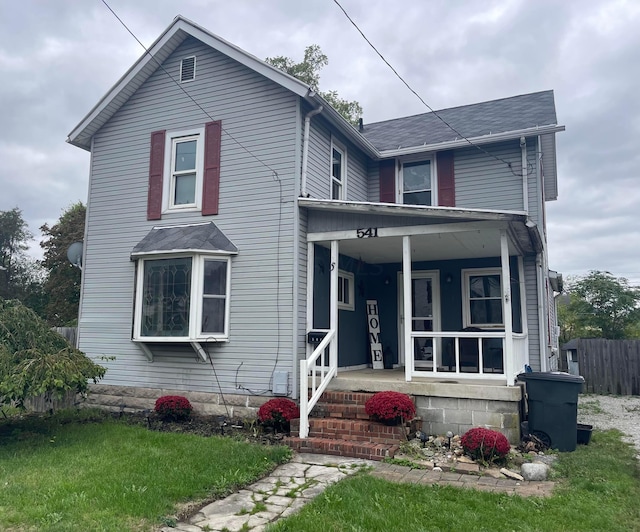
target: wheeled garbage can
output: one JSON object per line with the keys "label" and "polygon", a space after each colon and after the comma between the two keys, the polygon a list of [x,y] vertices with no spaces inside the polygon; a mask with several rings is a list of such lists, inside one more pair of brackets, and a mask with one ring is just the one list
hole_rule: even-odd
{"label": "wheeled garbage can", "polygon": [[528,413],[528,427],[529,433],[535,435],[552,448],[562,451],[575,451],[577,444],[577,408],[578,398],[584,383],[583,377],[561,372],[530,372],[518,375],[518,380],[525,382],[526,386]]}

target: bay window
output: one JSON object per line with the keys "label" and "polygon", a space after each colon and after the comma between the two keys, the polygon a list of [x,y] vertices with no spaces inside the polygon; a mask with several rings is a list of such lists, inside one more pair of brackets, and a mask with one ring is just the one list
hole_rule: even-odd
{"label": "bay window", "polygon": [[230,271],[230,261],[229,257],[203,254],[185,255],[187,254],[140,259],[138,267],[134,340],[153,342],[192,341],[211,339],[228,340]]}

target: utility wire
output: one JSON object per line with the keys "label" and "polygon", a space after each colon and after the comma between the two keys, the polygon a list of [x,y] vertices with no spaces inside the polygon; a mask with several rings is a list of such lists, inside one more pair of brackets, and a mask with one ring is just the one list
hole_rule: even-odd
{"label": "utility wire", "polygon": [[447,127],[455,133],[459,137],[463,139],[470,145],[476,148],[487,155],[507,165],[513,174],[522,177],[522,175],[513,171],[512,163],[496,155],[489,152],[480,146],[474,143],[461,133],[438,114],[408,83],[379,51],[350,16],[338,0],[333,0],[346,17],[369,45],[382,60],[392,71],[395,75],[419,100],[429,111]]}
{"label": "utility wire", "polygon": [[[145,52],[171,80],[211,121],[215,120],[184,88],[164,67],[149,51],[133,32],[129,28],[124,22],[109,5],[106,0],[101,0],[102,2],[113,15],[127,31],[138,43],[143,48]],[[275,175],[274,180],[278,175],[277,171],[263,161],[226,130],[221,126],[222,131],[252,157],[262,165],[271,171]]]}

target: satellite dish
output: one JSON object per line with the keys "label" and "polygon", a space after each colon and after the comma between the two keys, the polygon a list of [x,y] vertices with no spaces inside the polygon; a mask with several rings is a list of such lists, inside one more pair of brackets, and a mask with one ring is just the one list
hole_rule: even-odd
{"label": "satellite dish", "polygon": [[83,242],[75,242],[68,248],[67,253],[67,257],[70,262],[73,266],[77,267],[82,270]]}

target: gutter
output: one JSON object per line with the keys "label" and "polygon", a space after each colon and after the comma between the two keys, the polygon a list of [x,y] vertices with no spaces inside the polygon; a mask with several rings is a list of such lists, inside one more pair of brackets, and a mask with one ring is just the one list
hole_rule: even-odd
{"label": "gutter", "polygon": [[527,147],[526,138],[522,135],[520,139],[521,157],[522,176],[523,194],[523,206],[524,210],[528,215],[529,211],[528,183],[528,170],[527,151]]}
{"label": "gutter", "polygon": [[466,140],[460,139],[438,143],[410,147],[379,151],[379,158],[387,158],[420,153],[428,151],[438,151],[464,147],[474,147],[471,145],[478,145],[497,142],[500,141],[518,139],[523,136],[529,136],[540,135],[565,131],[565,126],[549,125],[518,130],[495,134],[490,134],[477,137],[470,137]]}

